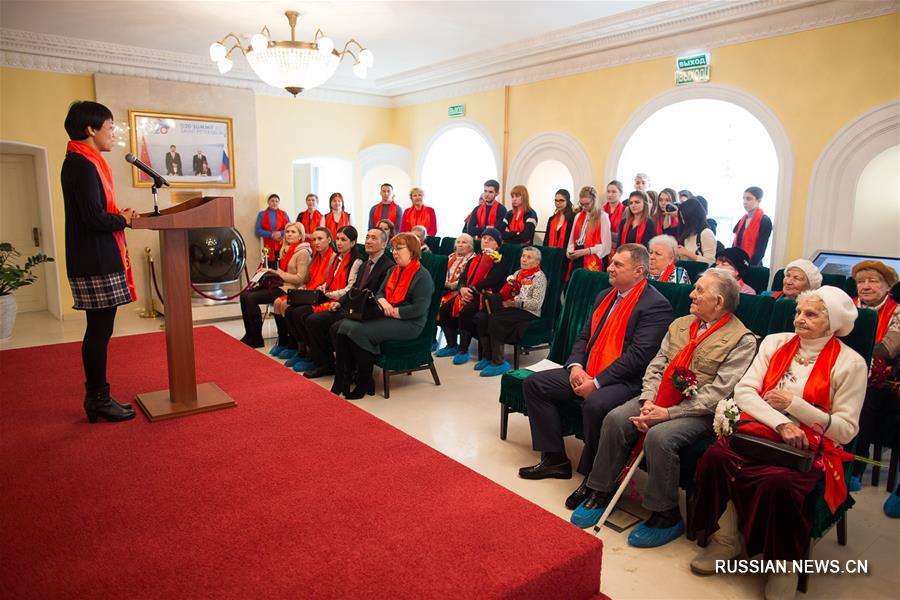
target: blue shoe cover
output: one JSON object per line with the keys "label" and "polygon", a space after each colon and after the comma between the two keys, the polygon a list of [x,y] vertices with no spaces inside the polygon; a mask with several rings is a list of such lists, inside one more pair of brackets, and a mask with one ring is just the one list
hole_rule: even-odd
{"label": "blue shoe cover", "polygon": [[281,346],[276,344],[269,351],[269,355],[276,357],[278,357],[282,351],[286,349],[286,347],[285,346]]}
{"label": "blue shoe cover", "polygon": [[856,476],[852,476],[847,483],[847,487],[849,492],[859,492],[862,488],[861,478]]}
{"label": "blue shoe cover", "polygon": [[892,518],[900,518],[900,497],[895,490],[889,496],[885,502],[883,508],[885,515]]}
{"label": "blue shoe cover", "polygon": [[435,357],[447,357],[456,356],[458,352],[457,346],[446,346],[440,349],[435,352]]}
{"label": "blue shoe cover", "polygon": [[630,546],[644,548],[648,548],[659,547],[676,539],[682,535],[686,529],[683,521],[679,521],[676,525],[668,528],[652,528],[643,523],[637,526],[630,534],[627,541]]}
{"label": "blue shoe cover", "polygon": [[460,365],[464,364],[468,362],[470,357],[468,352],[464,353],[458,353],[454,356],[453,361],[453,365]]}
{"label": "blue shoe cover", "polygon": [[482,359],[475,363],[474,368],[475,371],[480,371],[487,367],[491,364],[491,360]]}
{"label": "blue shoe cover", "polygon": [[493,365],[488,366],[481,370],[480,377],[492,377],[502,375],[512,369],[511,365],[506,361],[505,361],[499,365]]}
{"label": "blue shoe cover", "polygon": [[300,373],[314,369],[316,365],[312,362],[301,359],[296,362],[292,365],[292,369],[296,372]]}
{"label": "blue shoe cover", "polygon": [[606,507],[600,507],[591,509],[587,509],[584,507],[587,501],[586,498],[573,512],[570,519],[571,523],[583,529],[589,528],[597,524],[601,517]]}

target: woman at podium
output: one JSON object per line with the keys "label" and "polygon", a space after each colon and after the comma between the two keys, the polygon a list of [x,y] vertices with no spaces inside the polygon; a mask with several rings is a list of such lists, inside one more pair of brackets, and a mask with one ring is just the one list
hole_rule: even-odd
{"label": "woman at podium", "polygon": [[136,212],[130,208],[119,210],[117,206],[110,167],[100,153],[110,151],[115,140],[113,116],[108,108],[96,102],[76,101],[70,106],[64,125],[70,139],[61,172],[61,184],[64,198],[66,259],[68,276],[74,302],[73,308],[85,311],[87,324],[82,346],[82,355],[86,393],[83,405],[89,422],[93,423],[102,418],[109,421],[124,421],[134,418],[135,413],[130,404],[118,402],[110,396],[110,386],[107,380],[107,349],[113,330],[117,307],[136,300],[135,285],[124,232]]}

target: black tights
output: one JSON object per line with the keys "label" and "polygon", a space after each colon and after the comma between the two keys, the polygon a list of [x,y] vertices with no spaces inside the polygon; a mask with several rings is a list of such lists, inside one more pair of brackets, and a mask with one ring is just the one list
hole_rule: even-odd
{"label": "black tights", "polygon": [[82,358],[85,375],[87,390],[92,391],[98,390],[107,385],[107,347],[112,334],[117,308],[113,308],[86,310],[87,324],[82,346]]}

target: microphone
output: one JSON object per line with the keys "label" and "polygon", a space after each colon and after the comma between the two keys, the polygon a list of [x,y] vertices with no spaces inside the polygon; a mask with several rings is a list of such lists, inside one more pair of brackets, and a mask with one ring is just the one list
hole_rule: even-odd
{"label": "microphone", "polygon": [[133,154],[129,153],[125,157],[126,161],[139,169],[149,176],[154,179],[154,184],[156,187],[165,186],[170,186],[169,182],[153,169],[138,159]]}

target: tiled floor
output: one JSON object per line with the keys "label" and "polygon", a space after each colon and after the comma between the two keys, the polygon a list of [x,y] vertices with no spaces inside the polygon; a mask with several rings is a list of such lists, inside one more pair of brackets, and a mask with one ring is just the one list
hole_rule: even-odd
{"label": "tiled floor", "polygon": [[[563,506],[564,499],[580,481],[527,481],[517,478],[517,467],[536,463],[536,455],[531,449],[527,417],[510,415],[508,440],[499,440],[499,378],[478,378],[470,365],[454,366],[449,359],[437,359],[442,386],[434,386],[427,371],[392,378],[392,397],[386,401],[380,394],[355,402],[358,406],[566,520],[570,514]],[[736,575],[703,578],[692,575],[687,567],[698,548],[683,537],[661,548],[646,550],[632,548],[626,544],[627,534],[606,530],[601,534],[605,544],[601,591],[618,600],[629,598],[702,599],[763,598],[764,577]],[[881,507],[886,496],[883,477],[880,489],[867,486],[855,496],[858,503],[849,514],[848,546],[840,547],[832,530],[813,550],[813,559],[868,559],[869,575],[812,575],[807,599],[896,598],[900,579],[900,521],[884,517]],[[45,313],[20,314],[13,337],[0,345],[2,349],[80,340],[83,333],[83,320],[57,321]],[[122,308],[116,324],[116,336],[160,330],[161,320],[138,319],[134,308]],[[237,338],[243,334],[241,321],[232,319],[215,325]],[[566,443],[571,457],[577,458],[581,450],[579,441],[570,438]],[[523,357],[523,367],[544,357],[544,351]],[[637,490],[643,486],[643,472],[636,475]],[[330,379],[316,381],[330,388]]]}

